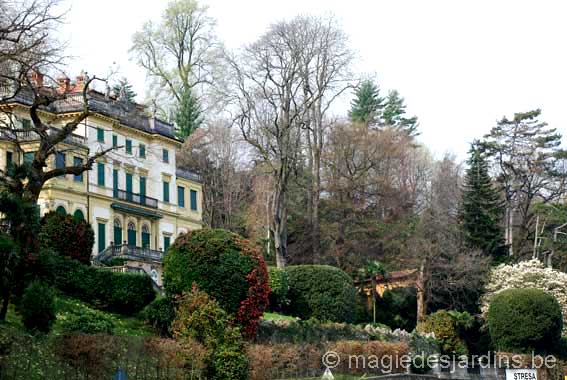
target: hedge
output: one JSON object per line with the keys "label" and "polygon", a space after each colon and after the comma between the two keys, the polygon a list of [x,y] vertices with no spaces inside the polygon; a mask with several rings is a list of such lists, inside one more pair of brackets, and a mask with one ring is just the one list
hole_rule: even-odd
{"label": "hedge", "polygon": [[35,332],[48,333],[56,319],[55,295],[53,289],[44,283],[37,281],[33,281],[24,291],[21,301],[20,311],[25,329],[31,332]]}
{"label": "hedge", "polygon": [[154,300],[156,296],[151,278],[144,275],[128,273],[116,273],[83,265],[76,261],[56,256],[50,259],[51,272],[54,277],[55,286],[67,295],[81,300],[99,309],[115,312],[128,315],[137,313]]}
{"label": "hedge", "polygon": [[561,307],[555,298],[541,290],[533,288],[529,289],[508,289],[496,294],[493,298],[488,311],[488,324],[491,337],[494,344],[498,350],[503,351],[528,353],[533,351],[543,353],[555,350],[559,345],[562,327],[562,318]]}
{"label": "hedge", "polygon": [[287,308],[289,313],[302,319],[315,318],[322,321],[349,322],[354,321],[357,301],[357,293],[350,276],[340,269],[335,267],[323,265],[299,265],[286,268],[288,276],[289,289],[288,296],[290,304]]}

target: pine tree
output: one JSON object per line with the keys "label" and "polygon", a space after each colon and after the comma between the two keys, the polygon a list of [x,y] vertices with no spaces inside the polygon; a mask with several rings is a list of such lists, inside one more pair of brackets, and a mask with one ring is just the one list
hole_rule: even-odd
{"label": "pine tree", "polygon": [[462,226],[467,243],[473,248],[479,249],[484,253],[496,258],[505,254],[502,223],[504,216],[504,208],[498,192],[493,186],[491,178],[488,172],[488,163],[479,142],[475,141],[471,146],[469,158],[467,162],[469,167],[466,172],[463,194],[462,211]]}
{"label": "pine tree", "polygon": [[197,99],[193,94],[191,90],[188,89],[182,93],[180,103],[177,110],[176,117],[177,129],[176,133],[178,138],[184,139],[188,137],[203,124],[203,114]]}
{"label": "pine tree", "polygon": [[348,113],[352,121],[366,124],[367,125],[374,125],[378,123],[382,108],[384,107],[383,103],[384,99],[379,96],[379,87],[373,82],[368,80],[363,82],[359,88],[355,92],[355,97],[351,103],[351,111]]}
{"label": "pine tree", "polygon": [[137,95],[137,94],[133,89],[133,87],[126,77],[125,79],[125,77],[121,79],[112,87],[112,89],[116,97],[120,97],[120,94],[123,92],[127,101],[132,102],[134,102]]}
{"label": "pine tree", "polygon": [[417,117],[406,117],[406,106],[404,102],[404,98],[400,96],[399,92],[396,90],[392,90],[388,93],[382,114],[382,121],[383,125],[395,128],[405,132],[410,136],[416,136],[418,124]]}

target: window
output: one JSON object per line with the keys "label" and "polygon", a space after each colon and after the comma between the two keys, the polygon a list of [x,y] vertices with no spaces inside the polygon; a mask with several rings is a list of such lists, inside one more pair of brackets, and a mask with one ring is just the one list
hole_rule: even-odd
{"label": "window", "polygon": [[82,210],[78,209],[74,212],[74,214],[73,215],[76,220],[83,220],[85,219]]}
{"label": "window", "polygon": [[164,236],[164,251],[167,251],[168,247],[169,248],[171,240],[171,237],[169,236]]}
{"label": "window", "polygon": [[112,138],[112,144],[113,148],[116,148],[118,145],[118,137],[117,135],[113,135]]}
{"label": "window", "polygon": [[142,226],[142,248],[150,248],[150,232],[149,227],[145,224],[143,225]]}
{"label": "window", "polygon": [[132,201],[133,199],[133,194],[132,196],[133,188],[133,177],[131,173],[126,173],[126,198],[128,201]]}
{"label": "window", "polygon": [[146,177],[142,176],[140,176],[140,195],[143,201],[146,195]]}
{"label": "window", "polygon": [[97,163],[97,182],[98,186],[105,186],[105,168],[104,163],[99,163],[101,162]]}
{"label": "window", "polygon": [[102,252],[106,247],[105,228],[105,223],[98,223],[98,252]]}
{"label": "window", "polygon": [[[83,158],[79,157],[74,157],[73,162],[74,166],[79,166],[83,165]],[[76,175],[74,175],[74,181],[77,182],[83,182],[83,173]]]}
{"label": "window", "polygon": [[133,222],[129,222],[127,226],[127,242],[129,246],[136,246],[137,236],[136,230],[136,226]]}
{"label": "window", "polygon": [[190,190],[190,206],[191,210],[196,211],[198,210],[197,203],[197,191],[193,190]]}
{"label": "window", "polygon": [[116,218],[114,221],[114,244],[117,245],[121,245],[122,243],[122,228],[120,220]]}
{"label": "window", "polygon": [[144,158],[146,157],[145,144],[139,144],[139,156],[140,158]]}
{"label": "window", "polygon": [[56,209],[56,213],[58,213],[62,215],[66,215],[66,211],[64,207],[62,206],[58,206]]}
{"label": "window", "polygon": [[177,190],[178,204],[179,207],[185,207],[185,188],[181,186],[178,186]]}
{"label": "window", "polygon": [[25,152],[23,156],[23,159],[24,163],[30,164],[33,162],[34,158],[35,152]]}
{"label": "window", "polygon": [[65,166],[65,164],[66,158],[64,153],[57,153],[56,158],[56,168],[64,168]]}
{"label": "window", "polygon": [[163,162],[168,163],[169,161],[169,151],[167,149],[163,149],[162,154],[162,158]]}
{"label": "window", "polygon": [[118,192],[119,184],[118,180],[119,176],[118,175],[118,169],[113,169],[113,193],[114,197],[118,197]]}
{"label": "window", "polygon": [[104,142],[104,130],[101,128],[97,128],[97,141],[100,142]]}
{"label": "window", "polygon": [[163,181],[163,200],[164,202],[168,202],[170,201],[169,194],[169,182],[167,181]]}
{"label": "window", "polygon": [[128,154],[132,154],[132,141],[128,139],[126,139],[126,153]]}
{"label": "window", "polygon": [[13,164],[13,152],[9,151],[7,151],[6,154],[6,170],[10,168]]}
{"label": "window", "polygon": [[31,127],[31,121],[28,119],[22,119],[22,128],[25,129],[30,129]]}

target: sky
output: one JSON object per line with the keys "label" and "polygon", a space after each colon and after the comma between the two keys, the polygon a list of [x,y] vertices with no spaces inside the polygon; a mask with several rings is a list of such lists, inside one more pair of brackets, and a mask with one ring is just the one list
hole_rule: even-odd
{"label": "sky", "polygon": [[[487,133],[504,116],[512,117],[514,113],[541,108],[543,120],[567,136],[567,111],[566,102],[567,80],[567,23],[563,21],[567,10],[567,3],[561,1],[455,0],[342,0],[206,0],[210,15],[217,20],[216,34],[230,50],[252,42],[272,23],[301,14],[333,14],[347,33],[356,56],[355,71],[375,77],[383,92],[396,88],[406,100],[408,113],[418,116],[420,123],[420,139],[438,158],[445,153],[452,153],[465,160],[469,143]],[[158,21],[167,4],[166,0],[68,0],[63,4],[70,7],[61,36],[68,44],[68,54],[73,56],[67,69],[71,77],[84,69],[91,75],[104,76],[114,64],[119,69],[119,76],[127,76],[142,99],[147,87],[144,71],[130,59],[131,36],[148,20]],[[347,114],[350,98],[344,98],[333,111],[338,114]]]}

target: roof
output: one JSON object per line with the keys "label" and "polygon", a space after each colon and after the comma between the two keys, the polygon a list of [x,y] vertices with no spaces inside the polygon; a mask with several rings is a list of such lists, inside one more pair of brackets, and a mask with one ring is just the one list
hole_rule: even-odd
{"label": "roof", "polygon": [[[144,106],[134,103],[105,96],[97,91],[92,90],[87,93],[87,100],[90,112],[97,113],[117,120],[123,125],[152,134],[156,134],[176,140],[180,141],[175,135],[173,124],[164,121],[160,119],[147,114]],[[82,92],[66,93],[63,98],[52,103],[48,106],[43,108],[45,111],[57,114],[82,111],[84,105]],[[17,103],[28,106],[31,106],[33,102],[33,95],[30,89],[23,88],[14,95],[10,88],[6,87],[0,87],[0,103]]]}

